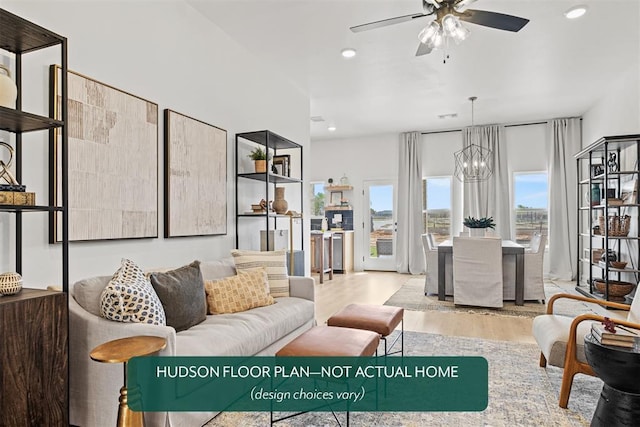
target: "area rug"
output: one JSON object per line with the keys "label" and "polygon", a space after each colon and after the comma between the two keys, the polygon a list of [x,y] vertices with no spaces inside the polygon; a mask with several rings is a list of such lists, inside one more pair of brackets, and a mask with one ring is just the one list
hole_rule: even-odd
{"label": "area rug", "polygon": [[[602,381],[597,378],[580,374],[575,377],[567,410],[560,408],[558,402],[562,373],[560,368],[550,367],[543,369],[538,366],[539,350],[535,345],[413,332],[405,332],[405,354],[412,356],[481,356],[487,359],[489,367],[489,404],[487,410],[480,412],[358,412],[350,414],[350,426],[489,426],[493,427],[508,426],[530,426],[561,427],[588,426],[601,391]],[[205,427],[262,427],[269,426],[269,413],[259,412],[227,412],[220,414],[208,423]],[[276,426],[333,426],[337,425],[330,412],[315,412],[298,416],[276,424]],[[338,418],[344,426],[344,414],[338,413]]]}
{"label": "area rug", "polygon": [[[488,314],[531,317],[546,313],[546,305],[539,302],[527,302],[522,306],[518,306],[512,301],[505,301],[503,308],[491,308],[460,306],[453,305],[453,297],[447,297],[445,301],[439,301],[437,295],[424,296],[424,276],[410,278],[395,294],[383,304],[418,311],[446,311],[451,312],[455,311],[480,314]],[[572,316],[583,313],[597,311],[593,305],[573,300],[563,299],[554,303],[554,313]],[[576,285],[572,282],[545,282],[545,294],[548,300],[552,295],[563,292],[577,294],[573,287]]]}

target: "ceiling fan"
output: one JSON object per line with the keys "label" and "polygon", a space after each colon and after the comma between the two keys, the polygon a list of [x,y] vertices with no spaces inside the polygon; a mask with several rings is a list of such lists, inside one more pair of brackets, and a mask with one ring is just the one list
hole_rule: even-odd
{"label": "ceiling fan", "polygon": [[352,32],[361,32],[429,16],[435,16],[434,20],[425,27],[418,35],[420,42],[415,56],[425,55],[444,45],[451,39],[458,43],[466,38],[469,32],[460,22],[461,21],[507,31],[516,32],[523,28],[530,20],[501,13],[466,8],[477,0],[422,0],[423,8],[423,13],[418,13],[391,18],[355,26],[350,28]]}

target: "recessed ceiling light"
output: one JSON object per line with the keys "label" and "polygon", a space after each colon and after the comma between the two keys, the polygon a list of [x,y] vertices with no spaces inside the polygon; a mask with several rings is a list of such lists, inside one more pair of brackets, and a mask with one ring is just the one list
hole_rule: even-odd
{"label": "recessed ceiling light", "polygon": [[578,18],[582,16],[586,13],[587,9],[588,8],[584,5],[579,5],[571,8],[564,13],[564,14],[567,19],[574,19]]}
{"label": "recessed ceiling light", "polygon": [[333,132],[337,129],[336,128],[335,126],[330,126],[326,129],[328,129],[328,131]]}
{"label": "recessed ceiling light", "polygon": [[343,57],[347,58],[351,58],[355,56],[356,54],[356,50],[352,48],[344,48],[346,49],[342,49],[341,53]]}

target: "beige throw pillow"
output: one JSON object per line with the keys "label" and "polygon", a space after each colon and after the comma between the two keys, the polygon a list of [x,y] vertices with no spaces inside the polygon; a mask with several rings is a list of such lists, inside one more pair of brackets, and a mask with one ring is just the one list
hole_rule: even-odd
{"label": "beige throw pillow", "polygon": [[233,257],[237,272],[239,272],[258,267],[262,267],[266,268],[270,293],[274,298],[281,297],[289,297],[289,282],[286,261],[286,251],[259,251],[237,250],[232,250],[231,253]]}
{"label": "beige throw pillow", "polygon": [[274,300],[268,291],[267,274],[265,268],[258,268],[251,271],[243,272],[237,275],[218,280],[205,281],[205,288],[208,311],[209,314],[220,314],[240,312],[254,308],[273,304]]}

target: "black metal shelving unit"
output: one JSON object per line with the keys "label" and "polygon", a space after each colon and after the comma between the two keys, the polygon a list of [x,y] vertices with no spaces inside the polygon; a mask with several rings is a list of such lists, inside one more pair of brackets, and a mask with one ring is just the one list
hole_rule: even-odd
{"label": "black metal shelving unit", "polygon": [[[249,132],[235,134],[236,178],[236,247],[239,248],[240,240],[239,232],[241,220],[249,218],[263,218],[266,231],[266,247],[270,248],[270,230],[278,229],[278,219],[290,219],[288,215],[269,212],[259,213],[244,213],[244,207],[239,204],[242,181],[258,181],[264,183],[264,192],[256,195],[258,199],[262,198],[268,200],[269,194],[273,194],[271,186],[275,187],[275,184],[297,184],[299,188],[300,205],[299,209],[289,206],[289,210],[295,210],[302,215],[303,187],[302,182],[303,170],[303,146],[268,130]],[[275,174],[267,166],[267,171],[263,173],[240,171],[240,159],[242,155],[240,148],[241,144],[258,145],[263,146],[267,152],[272,152],[274,156],[278,155],[279,150],[290,150],[294,150],[299,158],[299,170],[292,170],[293,176],[286,176]],[[303,237],[304,225],[300,220],[299,229],[300,251],[304,251],[304,241]],[[290,222],[286,221],[287,229]]]}
{"label": "black metal shelving unit", "polygon": [[[47,317],[52,322],[48,325],[42,324],[32,328],[24,340],[16,330],[15,342],[23,342],[27,348],[13,348],[15,369],[24,369],[25,374],[14,390],[24,403],[24,408],[2,408],[14,412],[7,414],[10,425],[14,422],[24,425],[67,425],[69,420],[68,355],[68,316],[67,312],[69,284],[68,207],[68,137],[66,125],[68,119],[67,98],[68,46],[67,38],[0,8],[0,49],[13,55],[15,62],[15,82],[18,90],[15,108],[0,107],[0,129],[14,134],[15,164],[15,179],[21,183],[23,178],[23,133],[49,131],[48,149],[50,161],[54,156],[53,138],[54,132],[60,131],[61,157],[60,185],[61,193],[60,203],[54,202],[52,194],[54,176],[49,170],[49,196],[36,195],[37,198],[49,200],[47,205],[0,205],[1,215],[15,215],[15,271],[22,274],[23,268],[23,231],[23,215],[37,212],[61,216],[62,226],[62,268],[61,293],[35,289],[24,289],[20,294],[3,297],[3,302],[18,314],[18,307],[29,306],[31,298],[37,311],[49,306]],[[28,86],[23,84],[23,56],[47,48],[60,48],[61,83],[60,98],[61,107],[59,119],[54,118],[54,109],[49,106],[48,117],[23,110],[23,89]],[[38,319],[38,313],[20,312],[25,318]],[[44,305],[54,301],[56,305]]]}
{"label": "black metal shelving unit", "polygon": [[[615,189],[617,198],[619,199],[623,181],[630,180],[640,181],[640,172],[638,168],[640,161],[640,135],[605,136],[588,146],[574,156],[577,162],[578,185],[577,190],[578,205],[577,218],[578,233],[577,238],[578,247],[577,259],[576,290],[586,296],[610,300],[610,280],[621,280],[623,274],[633,274],[637,284],[640,274],[640,236],[618,236],[610,235],[607,218],[612,214],[619,217],[623,214],[631,216],[631,221],[635,221],[635,229],[640,231],[640,215],[637,190],[632,203],[613,204],[607,196],[607,189]],[[631,245],[627,244],[629,259],[628,266],[623,269],[614,268],[607,262],[601,262],[593,259],[593,249],[614,250],[619,260],[623,243],[635,242],[636,250],[631,254]],[[594,185],[598,186],[600,191],[604,190],[600,203],[596,205],[592,202],[591,192]],[[599,216],[605,217],[605,228],[599,230],[599,234],[594,234],[594,226],[599,224]],[[597,291],[594,284],[594,279],[600,279],[605,283],[603,294]],[[607,162],[611,153],[615,154],[618,167],[609,167]],[[635,165],[630,169],[623,169],[622,161],[629,157]],[[592,173],[598,165],[603,166],[597,174]],[[586,190],[589,197],[584,197]]]}
{"label": "black metal shelving unit", "polygon": [[[66,207],[68,202],[67,163],[67,131],[64,125],[67,120],[67,42],[66,38],[2,9],[0,9],[0,43],[0,48],[14,54],[16,67],[15,80],[18,90],[16,109],[0,107],[0,129],[15,134],[16,178],[20,183],[23,172],[23,133],[47,130],[53,133],[60,127],[62,136],[62,160],[61,205],[57,207],[49,196],[49,205],[26,206],[0,205],[0,211],[16,214],[16,271],[22,274],[22,257],[23,253],[22,240],[22,212],[62,212],[62,289],[67,294],[69,283],[68,258],[68,220]],[[61,53],[62,86],[61,91],[61,120],[22,111],[22,58],[24,54],[59,45]],[[49,157],[53,156],[51,140],[50,136]]]}

